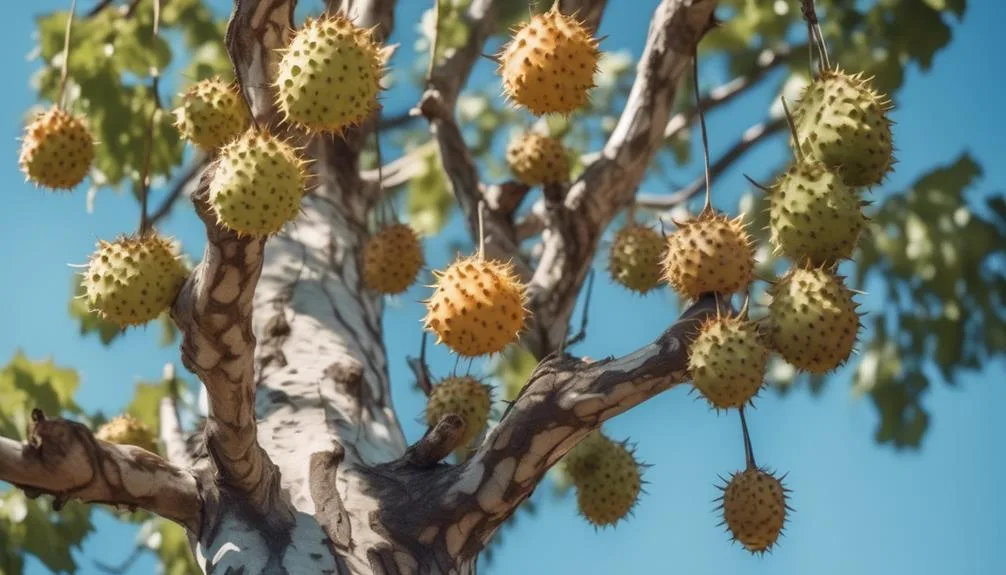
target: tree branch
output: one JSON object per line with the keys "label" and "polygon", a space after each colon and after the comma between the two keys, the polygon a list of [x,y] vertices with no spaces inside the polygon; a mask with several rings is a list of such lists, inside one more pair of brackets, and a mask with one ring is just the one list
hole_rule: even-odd
{"label": "tree branch", "polygon": [[179,198],[190,194],[194,183],[198,182],[199,176],[209,163],[209,159],[205,156],[201,156],[184,169],[181,176],[174,184],[171,190],[156,209],[149,215],[149,227],[154,227],[169,215],[173,209]]}
{"label": "tree branch", "polygon": [[70,498],[89,502],[142,508],[179,523],[198,535],[201,525],[201,502],[196,478],[189,472],[173,466],[158,456],[139,447],[112,444],[99,440],[82,424],[62,419],[46,419],[39,409],[32,411],[32,427],[28,441],[23,443],[0,437],[0,478],[24,490],[30,497],[49,493],[56,497],[55,509]]}
{"label": "tree branch", "polygon": [[[784,117],[779,117],[761,122],[748,128],[730,149],[729,149],[710,166],[710,178],[713,182],[728,169],[747,152],[758,144],[786,128],[787,124]],[[687,201],[696,194],[704,190],[705,184],[705,179],[704,175],[697,178],[687,186],[669,195],[646,195],[640,194],[636,199],[636,205],[643,208],[654,209],[669,209],[677,206]]]}
{"label": "tree branch", "polygon": [[559,7],[561,13],[569,15],[574,15],[581,20],[592,34],[596,33],[600,25],[607,2],[607,0],[560,0]]}

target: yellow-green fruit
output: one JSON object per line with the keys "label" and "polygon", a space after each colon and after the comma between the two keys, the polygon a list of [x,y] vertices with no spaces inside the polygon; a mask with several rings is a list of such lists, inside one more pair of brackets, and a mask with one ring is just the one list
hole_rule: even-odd
{"label": "yellow-green fruit", "polygon": [[564,458],[564,466],[576,489],[579,511],[595,526],[612,525],[627,516],[637,501],[641,488],[641,467],[624,443],[616,443],[599,431],[594,431],[573,448]]}
{"label": "yellow-green fruit", "polygon": [[304,192],[306,176],[303,162],[289,144],[269,134],[252,129],[221,148],[209,186],[209,200],[220,224],[240,235],[260,237],[277,233],[286,223],[296,219]]}
{"label": "yellow-green fruit", "polygon": [[867,221],[861,209],[863,204],[855,189],[845,184],[837,174],[819,162],[801,162],[789,167],[769,193],[771,242],[777,250],[798,264],[826,265],[851,257]]}
{"label": "yellow-green fruit", "polygon": [[706,210],[697,217],[679,224],[678,229],[667,238],[667,245],[663,265],[664,278],[680,295],[694,299],[705,293],[713,292],[729,294],[745,290],[753,279],[754,261],[754,249],[741,217],[731,220],[725,215]]}
{"label": "yellow-green fruit", "polygon": [[506,160],[512,172],[521,182],[530,186],[553,183],[566,182],[569,178],[569,164],[563,144],[557,139],[533,132],[525,132],[513,138],[506,149]]}
{"label": "yellow-green fruit", "polygon": [[99,241],[96,250],[91,256],[83,279],[84,295],[89,306],[103,318],[124,327],[142,324],[155,319],[172,304],[188,274],[171,241],[155,234],[147,234],[140,237],[122,237],[113,242]]}
{"label": "yellow-green fruit", "polygon": [[724,489],[722,500],[722,509],[725,523],[735,539],[752,552],[762,552],[770,550],[776,542],[784,527],[787,509],[785,490],[781,482],[769,473],[756,468],[752,468],[734,474]]}
{"label": "yellow-green fruit", "polygon": [[443,272],[435,272],[437,282],[434,293],[426,303],[427,314],[424,320],[425,326],[438,336],[438,343],[443,343],[461,356],[471,357],[499,352],[507,345],[517,340],[525,319],[526,289],[514,272],[511,264],[472,256],[457,260]]}
{"label": "yellow-green fruit", "polygon": [[555,6],[543,14],[533,16],[530,21],[515,29],[512,37],[501,53],[498,72],[501,76],[505,97],[526,108],[535,115],[550,113],[567,114],[587,105],[589,90],[595,86],[594,77],[601,54],[597,41],[582,24],[573,17],[564,15]]}
{"label": "yellow-green fruit", "polygon": [[308,130],[338,133],[366,119],[378,106],[377,98],[386,57],[373,39],[371,30],[357,27],[341,13],[317,19],[308,19],[303,27],[297,31],[279,62],[276,83],[278,107],[287,120]]}
{"label": "yellow-green fruit", "polygon": [[650,227],[633,223],[626,226],[616,233],[609,252],[609,272],[613,280],[634,292],[645,293],[657,287],[662,279],[662,263],[666,243],[662,235]]}
{"label": "yellow-green fruit", "polygon": [[37,114],[26,127],[22,141],[19,157],[20,168],[27,178],[38,186],[60,190],[70,190],[79,184],[86,176],[95,157],[95,146],[93,137],[84,119],[56,107]]}
{"label": "yellow-green fruit", "polygon": [[426,410],[426,421],[429,426],[435,426],[445,415],[454,414],[460,416],[466,424],[460,447],[467,447],[483,432],[487,425],[491,404],[491,388],[468,376],[447,378],[434,386],[428,398]]}
{"label": "yellow-green fruit", "polygon": [[99,428],[95,435],[97,439],[115,444],[130,445],[142,448],[153,453],[158,451],[155,437],[151,429],[145,424],[128,414],[124,414],[111,419]]}
{"label": "yellow-green fruit", "polygon": [[421,242],[413,229],[405,224],[397,223],[382,229],[368,239],[363,248],[363,280],[368,288],[384,294],[397,294],[405,291],[415,280],[424,262]]}
{"label": "yellow-green fruit", "polygon": [[191,86],[181,97],[181,103],[174,111],[176,126],[183,138],[190,141],[203,151],[211,152],[219,148],[242,133],[249,125],[248,113],[234,85],[225,83],[217,78],[200,81]]}
{"label": "yellow-green fruit", "polygon": [[756,324],[745,319],[735,317],[722,316],[709,319],[703,324],[690,348],[689,357],[689,370],[694,385],[713,407],[720,409],[739,408],[751,401],[763,383],[769,352],[761,342]]}
{"label": "yellow-green fruit", "polygon": [[852,353],[859,327],[859,320],[852,291],[845,286],[842,279],[825,269],[793,268],[768,290],[772,298],[769,306],[770,344],[787,362],[800,369],[817,374],[823,374],[841,365]]}
{"label": "yellow-green fruit", "polygon": [[806,87],[794,115],[796,131],[799,137],[799,145],[805,154],[839,170],[846,184],[852,186],[872,186],[880,183],[893,166],[893,155],[891,122],[887,115],[891,105],[887,98],[875,92],[861,74],[849,75],[837,70],[827,70]]}

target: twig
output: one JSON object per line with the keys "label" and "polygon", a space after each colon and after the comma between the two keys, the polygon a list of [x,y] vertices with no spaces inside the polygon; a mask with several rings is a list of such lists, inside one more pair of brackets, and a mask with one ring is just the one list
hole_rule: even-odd
{"label": "twig", "polygon": [[68,65],[70,57],[70,45],[72,26],[75,12],[76,0],[71,0],[71,5],[66,24],[64,38],[63,58],[60,78],[56,102],[57,107],[61,109],[65,107],[64,97],[66,84],[68,77]]}
{"label": "twig", "polygon": [[416,378],[418,387],[428,396],[432,393],[433,386],[431,377],[426,359],[427,341],[428,332],[423,330],[421,341],[421,346],[419,358],[408,357],[406,361],[414,373]]}
{"label": "twig", "polygon": [[580,328],[578,333],[564,343],[563,350],[581,342],[586,338],[586,333],[588,321],[588,317],[595,277],[595,269],[592,267],[589,272],[585,294],[584,305]]}
{"label": "twig", "polygon": [[169,215],[175,204],[178,199],[183,196],[185,191],[192,183],[197,181],[199,176],[209,163],[207,157],[201,157],[187,167],[180,178],[169,193],[149,217],[149,224],[152,228]]}

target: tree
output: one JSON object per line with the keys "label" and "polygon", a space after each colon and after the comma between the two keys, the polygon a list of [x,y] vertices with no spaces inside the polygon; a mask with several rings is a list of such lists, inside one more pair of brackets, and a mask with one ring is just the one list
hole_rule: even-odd
{"label": "tree", "polygon": [[[141,421],[160,426],[163,458],[94,438],[105,418],[86,415],[73,403],[74,374],[17,356],[4,371],[3,437],[0,441],[0,477],[32,496],[49,493],[62,514],[51,523],[45,498],[30,500],[31,535],[20,520],[0,524],[6,540],[23,540],[22,550],[43,556],[55,571],[74,567],[68,549],[88,532],[87,509],[68,500],[113,503],[137,510],[125,515],[161,530],[161,551],[177,573],[193,567],[180,531],[152,518],[158,515],[186,527],[197,554],[216,568],[266,572],[280,564],[313,572],[430,572],[472,569],[478,554],[559,459],[600,423],[683,381],[696,320],[726,305],[713,296],[703,297],[650,346],[622,358],[593,362],[570,356],[570,323],[605,231],[632,202],[641,181],[670,157],[686,162],[694,121],[786,68],[798,79],[783,86],[788,98],[812,64],[807,47],[784,44],[803,28],[800,11],[761,7],[749,2],[719,2],[722,22],[711,19],[717,2],[663,0],[653,14],[645,51],[636,68],[613,61],[587,112],[566,122],[549,117],[543,123],[555,137],[571,131],[582,142],[605,141],[603,155],[575,154],[575,178],[568,186],[545,185],[538,201],[520,181],[490,184],[498,128],[527,119],[490,96],[474,96],[473,133],[465,135],[455,116],[464,86],[488,40],[524,15],[522,2],[440,2],[430,71],[415,78],[425,89],[416,108],[428,131],[407,115],[374,117],[336,137],[315,137],[306,147],[315,177],[297,222],[269,240],[235,235],[217,222],[207,197],[215,168],[204,155],[187,159],[170,115],[161,109],[158,74],[174,61],[167,32],[180,32],[189,60],[186,78],[227,77],[231,65],[258,125],[285,131],[267,93],[277,52],[292,35],[293,1],[237,2],[226,31],[199,0],[99,2],[76,21],[65,53],[66,13],[40,19],[40,52],[47,65],[39,81],[40,98],[59,103],[65,89],[101,141],[91,179],[98,188],[130,185],[145,207],[151,180],[176,176],[162,204],[146,210],[142,228],[154,228],[190,190],[196,211],[206,224],[207,250],[172,305],[170,319],[180,330],[182,361],[205,388],[211,412],[192,430],[183,432],[177,403],[184,391],[173,371],[163,381],[139,388],[130,412]],[[410,221],[436,229],[455,204],[443,194],[451,191],[473,237],[482,239],[486,257],[510,259],[529,286],[530,325],[499,366],[500,379],[519,382],[503,415],[474,452],[444,464],[468,423],[450,414],[436,420],[421,441],[407,447],[392,407],[382,332],[383,297],[361,284],[362,249],[397,193],[404,195]],[[961,193],[981,169],[964,157],[921,177],[909,193],[887,195],[873,213],[876,233],[864,241],[854,267],[859,286],[873,277],[900,303],[888,316],[874,318],[856,378],[882,411],[877,440],[917,446],[928,422],[919,400],[929,380],[922,371],[936,365],[946,380],[1003,350],[1002,275],[988,264],[1001,249],[1006,205],[996,198],[982,214],[970,210]],[[851,2],[822,2],[822,31],[841,66],[875,75],[876,88],[892,94],[901,84],[905,61],[926,66],[951,37],[945,20],[964,12],[964,3],[903,1],[858,8]],[[696,108],[690,88],[694,50],[702,56],[726,55],[734,79],[707,92]],[[754,126],[709,168],[711,178],[728,170],[745,151],[788,128],[781,111]],[[394,2],[347,2],[350,18],[382,41],[392,34]],[[671,195],[637,197],[636,211],[679,209],[704,188],[704,179]],[[113,341],[122,329],[74,299],[82,331]],[[380,159],[367,153],[368,138],[378,132],[387,139],[398,129],[407,145],[394,145],[403,154],[377,170]],[[606,10],[604,1],[559,1],[562,13],[578,13],[594,31]],[[41,531],[67,544],[58,554],[38,546]],[[421,359],[415,361],[417,381],[428,390],[433,385]],[[21,553],[13,550],[4,555],[4,570],[19,570]],[[786,265],[764,253],[762,270],[780,272]],[[228,541],[248,551],[220,554]],[[750,228],[757,231],[761,209],[753,209]],[[343,3],[326,3],[333,14]]]}

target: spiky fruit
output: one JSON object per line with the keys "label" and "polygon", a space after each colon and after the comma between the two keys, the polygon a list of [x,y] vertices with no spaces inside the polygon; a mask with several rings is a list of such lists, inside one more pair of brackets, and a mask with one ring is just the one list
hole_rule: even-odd
{"label": "spiky fruit", "polygon": [[634,292],[645,293],[657,287],[661,280],[665,242],[661,234],[647,226],[633,223],[627,225],[617,232],[611,245],[609,255],[609,272],[613,280]]}
{"label": "spiky fruit", "polygon": [[626,516],[634,506],[641,490],[641,467],[625,444],[612,441],[600,431],[593,431],[564,457],[564,467],[576,488],[579,511],[595,526],[613,525]]}
{"label": "spiky fruit", "polygon": [[770,344],[787,362],[800,369],[817,374],[823,374],[841,365],[852,353],[859,327],[859,319],[851,290],[844,285],[842,278],[823,268],[793,268],[768,289],[772,299],[769,305]]}
{"label": "spiky fruit", "polygon": [[891,106],[889,101],[871,88],[869,81],[862,78],[861,74],[850,75],[838,70],[827,70],[806,87],[794,114],[795,125],[800,147],[805,154],[839,170],[846,184],[852,186],[872,186],[880,183],[893,166],[893,152],[891,122],[887,115]]}
{"label": "spiky fruit", "polygon": [[59,108],[54,108],[38,113],[25,129],[20,150],[19,159],[20,168],[27,178],[38,186],[60,190],[69,190],[80,184],[87,174],[95,156],[95,146],[93,137],[87,124],[84,119]]}
{"label": "spiky fruit", "polygon": [[428,398],[426,410],[426,421],[429,426],[434,426],[446,415],[455,414],[461,417],[466,423],[465,431],[460,444],[462,448],[469,446],[486,428],[491,406],[491,388],[470,376],[447,378],[434,386]]}
{"label": "spiky fruit", "polygon": [[722,505],[724,520],[734,539],[739,542],[752,552],[762,552],[770,550],[776,542],[784,527],[787,509],[785,490],[781,482],[768,472],[755,468],[750,468],[742,472],[735,473],[723,490]]}
{"label": "spiky fruit", "polygon": [[363,280],[368,288],[384,294],[397,294],[405,291],[415,280],[424,262],[421,242],[413,229],[406,224],[396,223],[382,229],[368,239],[363,248]]}
{"label": "spiky fruit", "polygon": [[518,135],[511,140],[506,150],[506,160],[512,172],[521,182],[530,186],[553,183],[564,182],[569,179],[569,164],[563,144],[557,139],[533,132],[525,132]]}
{"label": "spiky fruit", "polygon": [[515,103],[523,106],[536,115],[551,113],[569,114],[587,104],[589,90],[595,86],[594,77],[601,54],[596,40],[582,24],[573,17],[562,14],[556,5],[545,13],[533,16],[530,21],[515,29],[511,39],[502,50],[498,71],[501,76],[505,96]]}
{"label": "spiky fruit", "polygon": [[209,186],[209,201],[221,225],[241,235],[260,237],[274,234],[297,216],[304,191],[306,177],[303,161],[289,144],[267,133],[251,129],[221,148]]}
{"label": "spiky fruit", "polygon": [[689,370],[694,385],[713,407],[720,409],[739,408],[751,401],[763,383],[769,352],[761,342],[757,327],[753,322],[738,317],[720,316],[705,321],[691,345],[689,355]]}
{"label": "spiky fruit", "polygon": [[180,260],[171,241],[155,234],[147,234],[139,237],[122,237],[112,242],[98,241],[97,249],[91,256],[83,278],[84,296],[89,306],[103,318],[124,327],[142,324],[155,319],[172,304],[188,274],[188,270]]}
{"label": "spiky fruit", "polygon": [[225,83],[217,78],[201,80],[189,87],[181,96],[181,103],[173,112],[175,116],[175,124],[181,135],[202,150],[208,152],[214,151],[241,134],[249,125],[248,113],[234,85]]}
{"label": "spiky fruit", "polygon": [[287,120],[308,130],[338,133],[363,121],[378,108],[377,97],[386,56],[372,37],[372,30],[357,27],[341,13],[316,19],[308,19],[302,28],[298,30],[283,53],[278,68],[276,83],[278,107]]}
{"label": "spiky fruit", "polygon": [[157,454],[157,445],[155,437],[151,429],[141,421],[128,414],[123,414],[112,419],[101,426],[95,434],[96,438],[110,443],[136,446]]}
{"label": "spiky fruit", "polygon": [[819,162],[800,162],[790,167],[773,187],[769,196],[771,241],[777,250],[798,264],[826,265],[850,257],[855,249],[859,237],[866,224],[861,201],[856,190],[845,184],[838,175]]}
{"label": "spiky fruit", "polygon": [[705,209],[698,217],[678,224],[678,229],[667,238],[667,244],[663,265],[664,278],[680,295],[694,299],[704,293],[713,292],[729,294],[745,290],[753,279],[754,262],[754,249],[740,217],[732,220],[725,215]]}
{"label": "spiky fruit", "polygon": [[434,293],[426,303],[427,314],[424,320],[425,326],[438,336],[438,343],[444,343],[461,356],[471,357],[499,352],[507,345],[517,339],[524,324],[525,316],[526,289],[514,272],[511,264],[489,259],[483,259],[476,255],[459,259],[442,272],[435,272],[437,282]]}

